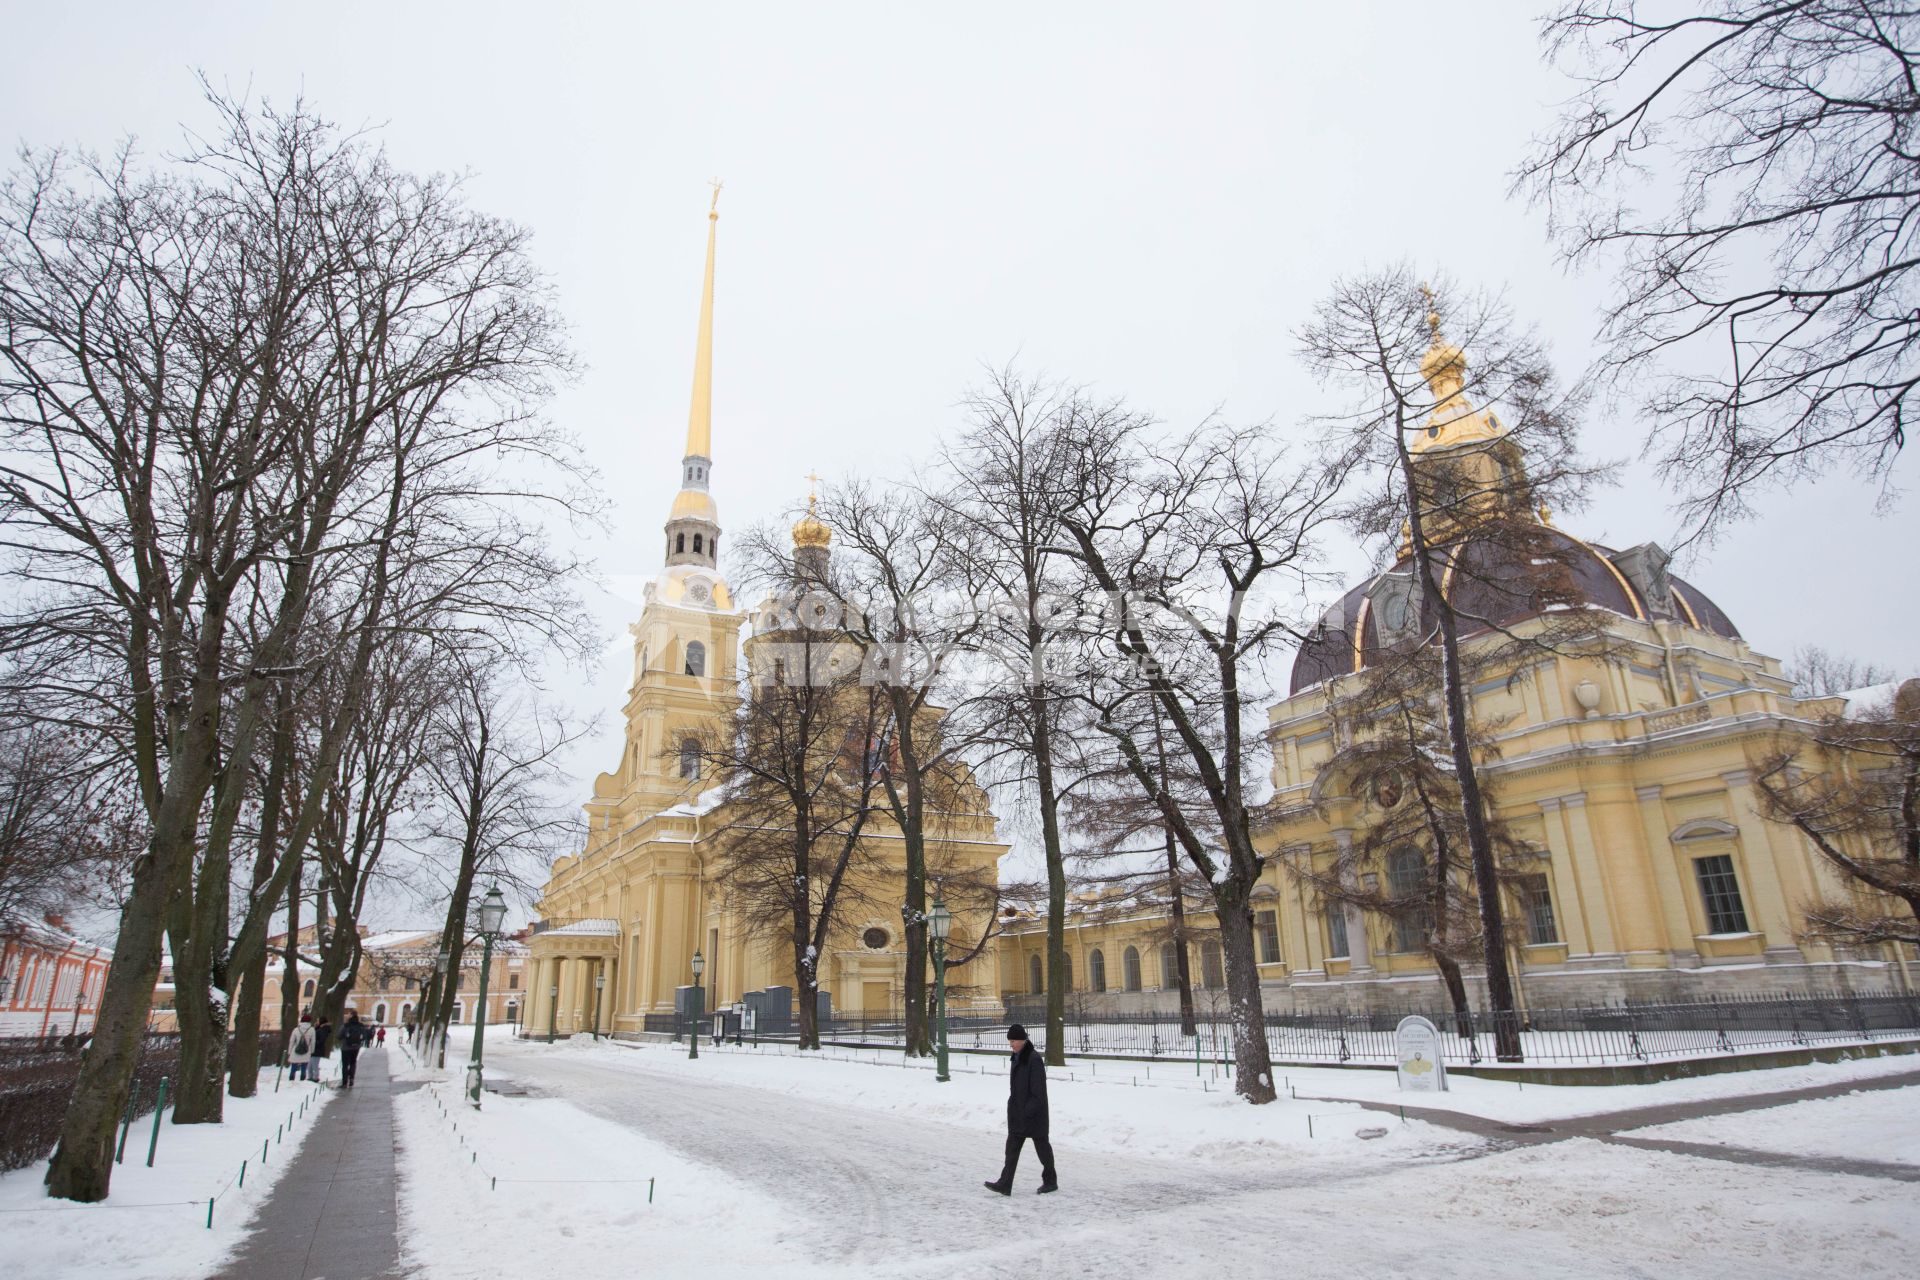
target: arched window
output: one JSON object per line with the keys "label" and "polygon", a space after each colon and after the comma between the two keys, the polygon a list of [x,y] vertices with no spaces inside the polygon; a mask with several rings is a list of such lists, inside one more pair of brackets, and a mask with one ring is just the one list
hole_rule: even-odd
{"label": "arched window", "polygon": [[712,556],[717,559],[718,549],[718,540],[719,534],[714,534],[709,542],[709,551]]}
{"label": "arched window", "polygon": [[1069,992],[1073,991],[1073,970],[1071,954],[1063,954],[1063,990]]}
{"label": "arched window", "polygon": [[410,1019],[413,1013],[413,1006],[410,1002],[401,1006],[401,1019],[404,1022]]}
{"label": "arched window", "polygon": [[700,677],[705,675],[705,645],[698,641],[688,641],[685,651],[685,675]]}
{"label": "arched window", "polygon": [[687,779],[697,779],[700,775],[700,747],[697,739],[689,738],[683,740],[680,749],[680,776]]}
{"label": "arched window", "polygon": [[1043,975],[1042,963],[1039,953],[1030,955],[1029,962],[1029,982],[1030,994],[1042,994],[1045,990]]}
{"label": "arched window", "polygon": [[1417,849],[1401,848],[1389,854],[1387,869],[1389,888],[1393,897],[1407,903],[1394,918],[1394,951],[1399,952],[1415,952],[1423,949],[1431,916],[1430,909],[1423,905],[1417,905],[1427,894],[1425,859]]}
{"label": "arched window", "polygon": [[1162,974],[1161,989],[1166,990],[1176,989],[1179,985],[1179,977],[1178,962],[1174,943],[1168,942],[1161,947],[1161,964]]}
{"label": "arched window", "polygon": [[693,541],[693,549],[696,554],[702,554],[704,540],[702,534],[696,532]]}
{"label": "arched window", "polygon": [[451,1021],[454,1023],[459,1023],[463,1022],[464,1006],[462,1002],[457,1002],[453,1005],[453,1009]]}
{"label": "arched window", "polygon": [[374,1016],[374,1022],[381,1025],[387,1021],[387,1005],[383,1003],[375,1005]]}
{"label": "arched window", "polygon": [[682,532],[675,535],[675,553],[683,553],[685,550],[685,533]]}
{"label": "arched window", "polygon": [[303,993],[307,997],[312,997],[315,993],[316,985],[314,980],[310,979],[304,983]]}
{"label": "arched window", "polygon": [[1224,988],[1223,956],[1220,943],[1216,940],[1208,940],[1202,943],[1201,953],[1203,986],[1212,989]]}
{"label": "arched window", "polygon": [[1136,992],[1142,990],[1141,960],[1139,950],[1133,946],[1128,946],[1123,953],[1123,982],[1125,991]]}
{"label": "arched window", "polygon": [[1104,956],[1102,950],[1096,949],[1091,952],[1089,959],[1089,978],[1091,990],[1097,993],[1106,992],[1107,986]]}

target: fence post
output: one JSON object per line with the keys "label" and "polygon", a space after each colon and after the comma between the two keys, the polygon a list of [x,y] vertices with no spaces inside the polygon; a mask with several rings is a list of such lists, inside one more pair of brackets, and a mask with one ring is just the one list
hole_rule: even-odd
{"label": "fence post", "polygon": [[130,1130],[131,1122],[134,1116],[135,1098],[135,1087],[130,1084],[128,1098],[120,1138],[118,1142],[115,1163],[124,1163],[124,1153]]}
{"label": "fence post", "polygon": [[[147,1167],[152,1167],[154,1163],[158,1135],[166,1101],[168,1082],[168,1077],[162,1076],[159,1083],[157,1099],[154,1115],[154,1120],[147,1159]],[[209,1210],[209,1230],[211,1221],[212,1203],[210,1199]]]}

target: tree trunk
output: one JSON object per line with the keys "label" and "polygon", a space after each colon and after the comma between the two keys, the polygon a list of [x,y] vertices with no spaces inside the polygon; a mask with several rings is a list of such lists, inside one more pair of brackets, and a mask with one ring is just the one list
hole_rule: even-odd
{"label": "tree trunk", "polygon": [[1459,1034],[1469,1037],[1474,1036],[1473,1017],[1467,988],[1458,962],[1442,950],[1435,948],[1430,953],[1441,975],[1457,1020]]}
{"label": "tree trunk", "polygon": [[1264,1011],[1256,958],[1253,916],[1248,897],[1249,887],[1230,882],[1217,888],[1216,893],[1234,1045],[1236,1093],[1251,1103],[1261,1104],[1274,1101],[1278,1094],[1272,1080],[1271,1057],[1265,1034]]}
{"label": "tree trunk", "polygon": [[1170,902],[1170,919],[1175,957],[1182,1034],[1189,1037],[1197,1035],[1190,963],[1186,942],[1187,935],[1182,888],[1179,875],[1177,846],[1174,831],[1169,825],[1166,830],[1166,848]]}
{"label": "tree trunk", "polygon": [[1443,693],[1451,758],[1458,784],[1481,923],[1489,1005],[1494,1026],[1496,1057],[1501,1061],[1521,1061],[1523,1056],[1502,913],[1496,863],[1469,737],[1467,701],[1460,661],[1457,618],[1443,593],[1425,537],[1422,491],[1401,431],[1398,446],[1408,497],[1409,537],[1424,596],[1432,601],[1438,618],[1442,657]]}
{"label": "tree trunk", "polygon": [[292,1031],[297,1024],[301,1014],[301,993],[299,973],[299,947],[301,888],[301,871],[297,866],[292,873],[287,891],[287,936],[283,959],[283,973],[281,983],[281,1012],[279,1034],[279,1061],[285,1062]]}
{"label": "tree trunk", "polygon": [[913,709],[910,700],[898,696],[894,700],[895,735],[906,783],[902,829],[905,863],[906,966],[903,997],[905,1054],[909,1057],[927,1057],[934,1051],[928,1016],[928,955],[924,804],[924,785],[910,721]]}
{"label": "tree trunk", "polygon": [[152,849],[135,864],[130,894],[122,912],[113,957],[96,1015],[93,1034],[82,1056],[77,1081],[45,1179],[49,1196],[97,1203],[108,1196],[117,1127],[124,1113],[161,966],[162,942],[168,883],[173,879],[173,867],[160,853],[168,834],[157,831]]}
{"label": "tree trunk", "polygon": [[[1045,1064],[1064,1067],[1066,1035],[1064,1030],[1066,985],[1064,929],[1066,900],[1066,881],[1058,813],[1058,796],[1055,783],[1049,713],[1043,690],[1036,682],[1029,691],[1029,711],[1033,719],[1033,744],[1048,886],[1045,1039]],[[1041,639],[1036,628],[1030,631],[1037,663]],[[1037,682],[1041,673],[1035,671],[1030,677]]]}

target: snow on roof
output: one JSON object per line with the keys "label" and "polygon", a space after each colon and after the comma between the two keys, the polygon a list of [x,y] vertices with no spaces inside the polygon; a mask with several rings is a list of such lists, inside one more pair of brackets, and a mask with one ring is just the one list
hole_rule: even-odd
{"label": "snow on roof", "polygon": [[363,949],[380,949],[398,946],[409,943],[417,943],[430,938],[437,941],[439,930],[425,930],[415,929],[382,932],[362,939]]}
{"label": "snow on roof", "polygon": [[720,806],[724,801],[724,787],[716,786],[703,792],[691,801],[674,805],[659,811],[658,816],[669,817],[697,817],[704,816]]}
{"label": "snow on roof", "polygon": [[1835,695],[1844,701],[1842,717],[1852,719],[1867,714],[1883,711],[1890,707],[1900,686],[1899,681],[1890,681],[1843,692]]}
{"label": "snow on roof", "polygon": [[616,920],[609,918],[587,918],[542,931],[549,936],[618,936],[619,928]]}

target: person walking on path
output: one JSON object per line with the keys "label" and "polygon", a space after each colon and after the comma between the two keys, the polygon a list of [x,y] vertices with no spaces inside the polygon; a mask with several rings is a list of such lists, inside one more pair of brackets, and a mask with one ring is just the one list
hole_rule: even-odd
{"label": "person walking on path", "polygon": [[382,1025],[375,1030],[375,1041],[377,1046],[383,1048],[387,1032],[386,1026]]}
{"label": "person walking on path", "polygon": [[311,1058],[313,1054],[315,1036],[311,1014],[303,1016],[290,1037],[288,1053],[289,1070],[288,1079],[309,1079]]}
{"label": "person walking on path", "polygon": [[355,1081],[358,1057],[362,1049],[372,1037],[370,1030],[361,1022],[356,1010],[348,1009],[346,1019],[340,1030],[340,1041],[342,1068],[342,1081],[344,1086],[351,1087]]}
{"label": "person walking on path", "polygon": [[1023,1144],[1030,1138],[1042,1165],[1042,1181],[1037,1192],[1044,1194],[1058,1190],[1057,1174],[1049,1138],[1049,1113],[1043,1061],[1032,1045],[1023,1026],[1016,1023],[1009,1027],[1007,1037],[1012,1059],[1008,1108],[1008,1131],[1003,1169],[997,1180],[984,1182],[984,1187],[1004,1196],[1011,1196],[1014,1176]]}
{"label": "person walking on path", "polygon": [[309,1079],[321,1080],[327,1075],[326,1064],[333,1049],[334,1026],[324,1014],[318,1014],[315,1023],[315,1040],[313,1056],[309,1066]]}

